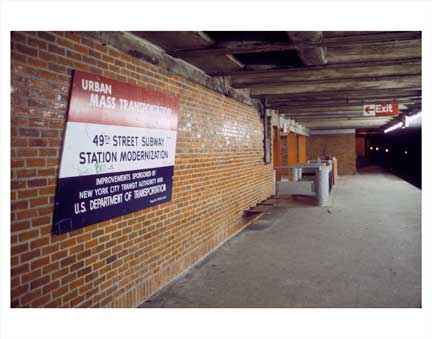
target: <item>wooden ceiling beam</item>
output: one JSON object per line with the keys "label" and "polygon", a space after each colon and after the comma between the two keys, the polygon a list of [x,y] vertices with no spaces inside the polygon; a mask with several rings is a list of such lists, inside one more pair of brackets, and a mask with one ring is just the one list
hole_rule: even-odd
{"label": "wooden ceiling beam", "polygon": [[320,120],[302,121],[295,119],[294,120],[299,122],[305,125],[314,124],[336,123],[354,124],[368,124],[372,125],[379,124],[383,124],[388,122],[392,120],[390,119],[371,119],[365,120],[367,119],[360,120],[362,119],[325,119],[325,118]]}
{"label": "wooden ceiling beam", "polygon": [[311,68],[305,68],[289,69],[282,71],[270,71],[266,73],[238,76],[231,76],[231,82],[233,86],[239,88],[252,86],[264,83],[276,83],[300,81],[321,81],[328,80],[345,79],[349,78],[356,79],[371,77],[414,75],[421,75],[421,63],[409,63],[409,64],[365,66],[345,68],[321,68],[317,69]]}
{"label": "wooden ceiling beam", "polygon": [[379,128],[390,122],[388,121],[354,121],[350,120],[344,121],[329,121],[321,120],[323,121],[303,122],[301,124],[308,128],[312,129],[335,128],[355,128],[370,127],[374,127]]}
{"label": "wooden ceiling beam", "polygon": [[[339,114],[352,113],[361,113],[363,110],[363,105],[353,106],[344,107],[344,106],[324,108],[306,108],[308,107],[303,108],[291,109],[280,108],[276,109],[281,113],[292,114],[329,114],[334,114],[341,113]],[[406,109],[409,107],[402,105],[401,110]]]}
{"label": "wooden ceiling beam", "polygon": [[327,46],[333,46],[355,44],[362,44],[394,42],[410,40],[416,40],[421,39],[421,31],[407,31],[403,32],[382,32],[371,34],[367,32],[364,34],[333,37],[325,37],[322,42]]}
{"label": "wooden ceiling beam", "polygon": [[[199,48],[184,49],[168,50],[167,53],[177,58],[194,57],[203,57],[211,55],[241,54],[246,53],[256,53],[276,51],[296,50],[300,49],[336,47],[343,46],[361,44],[383,44],[401,41],[418,40],[418,38],[403,38],[395,39],[394,37],[385,39],[381,38],[375,41],[372,37],[367,41],[363,38],[359,39],[356,41],[352,39],[348,42],[338,41],[335,40],[327,42],[324,40],[320,41],[296,42],[255,42],[245,41],[231,42],[228,46],[227,44],[221,45],[215,44],[214,46]],[[301,34],[305,32],[297,32]]]}
{"label": "wooden ceiling beam", "polygon": [[350,98],[377,95],[385,95],[390,96],[398,94],[407,93],[421,93],[421,86],[415,87],[408,87],[377,89],[372,90],[368,89],[333,90],[328,90],[317,92],[304,92],[292,93],[272,94],[264,95],[271,100],[284,98],[285,99],[292,99],[297,100],[301,99],[310,100],[310,98],[322,98],[324,97],[333,99],[339,97],[352,97]]}
{"label": "wooden ceiling beam", "polygon": [[305,31],[303,32],[287,32],[288,35],[291,41],[298,45],[297,50],[299,56],[305,66],[320,65],[327,65],[327,51],[326,47],[320,46],[308,46],[308,44],[318,44],[322,43],[323,39],[323,33],[320,31]]}
{"label": "wooden ceiling beam", "polygon": [[268,100],[266,104],[271,105],[299,106],[317,105],[315,106],[321,105],[344,104],[360,104],[364,103],[381,101],[382,102],[394,101],[398,100],[405,101],[411,101],[409,100],[417,101],[421,100],[421,95],[415,93],[409,94],[405,94],[401,93],[400,95],[389,95],[383,94],[369,97],[368,99],[352,97],[341,97],[326,99],[304,98],[297,99],[289,98],[279,98]]}
{"label": "wooden ceiling beam", "polygon": [[213,76],[229,76],[241,78],[241,77],[254,76],[275,76],[292,75],[301,72],[309,72],[324,70],[358,68],[358,69],[365,68],[370,68],[378,66],[391,66],[416,64],[421,66],[421,58],[411,58],[407,59],[382,60],[367,62],[359,62],[339,63],[316,66],[309,66],[294,68],[295,67],[287,68],[275,67],[268,69],[273,65],[255,66],[263,69],[258,69],[248,70],[247,66],[241,70],[229,72],[221,72],[209,74]]}
{"label": "wooden ceiling beam", "polygon": [[346,116],[342,117],[334,116],[318,116],[304,117],[300,117],[288,115],[285,117],[287,117],[296,121],[301,122],[307,121],[326,120],[339,120],[343,121],[348,120],[356,120],[361,119],[361,116]]}
{"label": "wooden ceiling beam", "polygon": [[278,51],[295,50],[298,46],[292,43],[276,42],[258,42],[250,43],[240,42],[237,44],[233,44],[226,46],[216,46],[205,48],[188,49],[167,51],[167,53],[173,56],[178,58],[195,57],[201,57],[232,54],[256,53]]}
{"label": "wooden ceiling beam", "polygon": [[318,117],[316,118],[307,118],[309,119],[301,118],[303,119],[297,118],[293,118],[294,121],[301,123],[301,124],[311,122],[309,123],[322,122],[322,121],[329,122],[349,122],[364,123],[377,124],[381,123],[385,123],[391,120],[391,118],[381,119],[364,119],[357,117],[338,118],[330,117]]}
{"label": "wooden ceiling beam", "polygon": [[370,128],[374,128],[376,129],[381,128],[387,124],[388,124],[388,122],[382,123],[383,122],[375,123],[370,123],[348,122],[329,122],[327,123],[323,122],[320,122],[316,123],[303,123],[301,124],[310,130],[328,129],[349,128],[355,129]]}
{"label": "wooden ceiling beam", "polygon": [[406,99],[398,98],[390,98],[387,100],[378,100],[374,99],[370,100],[337,101],[323,102],[313,102],[315,101],[307,102],[300,102],[292,103],[288,102],[272,103],[267,103],[266,108],[282,110],[311,109],[331,109],[343,107],[360,107],[365,104],[372,103],[384,103],[393,102],[401,104],[415,104],[421,102],[421,97],[417,97],[415,98],[411,97]]}
{"label": "wooden ceiling beam", "polygon": [[279,95],[308,93],[318,95],[322,92],[334,91],[359,90],[384,90],[392,88],[413,88],[413,89],[421,87],[421,77],[417,75],[412,76],[400,76],[390,79],[374,80],[376,79],[360,80],[340,80],[332,82],[327,81],[323,82],[299,82],[287,84],[268,85],[250,88],[250,93],[252,97],[265,97],[271,95]]}
{"label": "wooden ceiling beam", "polygon": [[143,60],[160,68],[167,71],[171,74],[177,75],[208,88],[233,98],[249,105],[257,105],[245,91],[233,89],[225,79],[219,79],[211,77],[202,70],[195,67],[190,64],[167,55],[161,48],[138,36],[129,32],[89,31],[78,33],[88,39],[98,41],[106,45],[111,46],[124,53],[130,55],[134,58]]}
{"label": "wooden ceiling beam", "polygon": [[312,116],[326,116],[331,115],[339,117],[352,116],[362,117],[363,115],[363,110],[345,111],[339,110],[341,111],[325,111],[321,112],[317,111],[315,112],[311,111],[299,112],[283,112],[279,111],[279,114],[289,116],[307,117]]}
{"label": "wooden ceiling beam", "polygon": [[318,93],[311,92],[307,92],[291,94],[281,94],[267,95],[266,99],[269,103],[282,100],[290,102],[291,101],[300,101],[323,100],[334,100],[341,99],[345,100],[350,99],[373,99],[385,97],[410,96],[421,96],[421,88],[405,87],[407,88],[394,88],[370,90],[366,89],[348,90],[341,90],[335,91],[331,90],[327,91],[322,91]]}
{"label": "wooden ceiling beam", "polygon": [[[291,118],[296,120],[299,119],[314,119],[333,118],[337,119],[356,118],[362,118],[364,117],[362,113],[363,112],[348,112],[332,113],[328,113],[318,114],[320,113],[312,114],[293,114],[289,113],[285,112],[287,113],[280,113],[280,114]],[[374,118],[380,118],[378,117],[371,117]]]}
{"label": "wooden ceiling beam", "polygon": [[279,86],[318,84],[322,84],[339,83],[345,81],[349,82],[353,81],[374,82],[388,80],[393,80],[400,81],[406,78],[419,77],[422,75],[418,72],[416,73],[411,73],[391,75],[377,76],[361,76],[355,77],[352,76],[336,78],[321,79],[305,80],[282,80],[276,77],[262,81],[252,83],[252,82],[240,84],[236,82],[231,82],[232,88],[259,88],[263,86]]}
{"label": "wooden ceiling beam", "polygon": [[336,47],[328,47],[327,52],[328,61],[330,64],[334,63],[357,62],[365,62],[385,60],[394,60],[417,58],[421,58],[421,39],[409,40],[393,42],[369,44],[371,43],[366,43],[358,45],[343,45]]}

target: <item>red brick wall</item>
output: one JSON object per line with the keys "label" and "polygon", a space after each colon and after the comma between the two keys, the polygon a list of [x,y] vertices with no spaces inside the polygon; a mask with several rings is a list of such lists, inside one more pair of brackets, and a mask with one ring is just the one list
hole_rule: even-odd
{"label": "red brick wall", "polygon": [[337,159],[338,175],[352,175],[356,173],[356,146],[355,133],[348,134],[315,135],[310,136],[306,139],[307,147],[307,159],[316,159],[320,156],[335,156]]}
{"label": "red brick wall", "polygon": [[[16,307],[110,307],[134,307],[245,225],[242,211],[270,196],[272,192],[272,165],[263,164],[263,131],[258,112],[253,108],[167,72],[72,33],[20,33],[12,34],[11,155],[11,306]],[[79,69],[178,96],[180,101],[178,136],[172,201],[167,203],[58,236],[51,236],[53,204],[71,79],[71,69]]]}

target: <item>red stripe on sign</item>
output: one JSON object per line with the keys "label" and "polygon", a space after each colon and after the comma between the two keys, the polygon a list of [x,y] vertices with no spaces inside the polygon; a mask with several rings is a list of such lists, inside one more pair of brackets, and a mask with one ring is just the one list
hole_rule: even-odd
{"label": "red stripe on sign", "polygon": [[100,76],[79,71],[74,71],[73,78],[73,83],[68,116],[68,121],[99,124],[173,130],[177,130],[179,102],[178,98],[156,91]]}
{"label": "red stripe on sign", "polygon": [[375,115],[378,116],[387,116],[398,115],[399,113],[399,104],[395,103],[391,104],[376,104],[375,107]]}

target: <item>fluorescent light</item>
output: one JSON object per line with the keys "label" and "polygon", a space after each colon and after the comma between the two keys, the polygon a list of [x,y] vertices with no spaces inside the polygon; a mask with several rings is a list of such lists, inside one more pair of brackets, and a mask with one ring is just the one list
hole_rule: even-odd
{"label": "fluorescent light", "polygon": [[421,112],[418,112],[418,113],[411,116],[406,116],[405,119],[405,126],[407,127],[411,126],[409,125],[411,124],[417,120],[421,118]]}
{"label": "fluorescent light", "polygon": [[402,127],[403,125],[403,123],[401,122],[398,123],[384,130],[384,133],[387,133]]}

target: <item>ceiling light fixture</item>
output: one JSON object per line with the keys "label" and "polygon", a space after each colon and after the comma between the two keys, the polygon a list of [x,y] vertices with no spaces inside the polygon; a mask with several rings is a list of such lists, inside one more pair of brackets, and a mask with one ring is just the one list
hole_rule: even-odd
{"label": "ceiling light fixture", "polygon": [[408,127],[414,122],[421,118],[421,112],[419,112],[411,116],[405,116],[405,127]]}
{"label": "ceiling light fixture", "polygon": [[403,125],[403,123],[401,122],[398,123],[384,130],[384,133],[388,133],[402,127]]}

